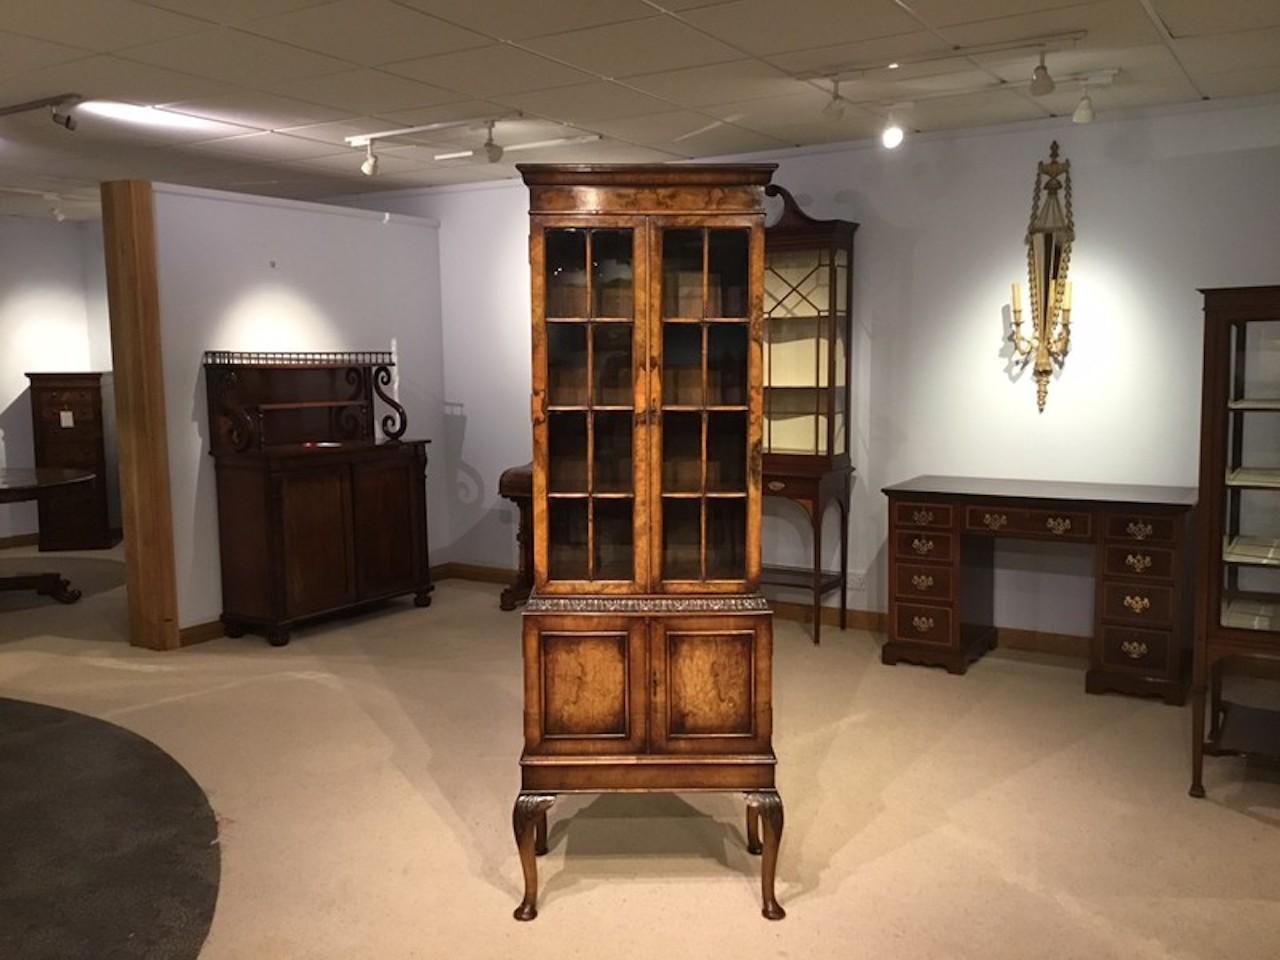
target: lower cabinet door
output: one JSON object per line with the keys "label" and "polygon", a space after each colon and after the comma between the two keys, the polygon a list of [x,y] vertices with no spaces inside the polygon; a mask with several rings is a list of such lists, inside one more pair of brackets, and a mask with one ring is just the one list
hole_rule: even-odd
{"label": "lower cabinet door", "polygon": [[771,735],[771,666],[772,646],[771,619],[767,616],[694,616],[653,619],[650,623],[650,668],[652,672],[650,743],[653,753],[720,754],[752,754],[769,751]]}
{"label": "lower cabinet door", "polygon": [[286,618],[295,618],[328,610],[354,602],[356,595],[351,538],[350,472],[346,463],[336,467],[288,471],[278,475]]}
{"label": "lower cabinet door", "polygon": [[647,668],[646,631],[644,618],[583,615],[527,616],[524,621],[525,735],[527,752],[537,754],[623,754],[644,752],[646,742]]}
{"label": "lower cabinet door", "polygon": [[356,573],[359,596],[364,599],[413,590],[420,577],[425,561],[422,531],[423,492],[420,488],[424,481],[417,459],[409,455],[393,455],[382,458],[354,463],[352,469],[352,502]]}

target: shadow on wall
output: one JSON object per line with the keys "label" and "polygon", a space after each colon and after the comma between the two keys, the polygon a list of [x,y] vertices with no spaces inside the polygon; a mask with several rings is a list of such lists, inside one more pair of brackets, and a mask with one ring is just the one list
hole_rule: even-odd
{"label": "shadow on wall", "polygon": [[[25,388],[0,414],[0,465],[11,467],[30,467],[34,465],[34,452],[30,433],[31,427],[30,390]],[[0,520],[0,535],[33,533],[37,530],[36,507],[34,503],[5,504]]]}
{"label": "shadow on wall", "polygon": [[[445,471],[447,487],[452,493],[450,523],[452,540],[449,546],[449,559],[465,561],[469,557],[486,557],[485,546],[504,536],[511,541],[513,559],[515,547],[514,534],[509,528],[513,525],[510,513],[498,500],[491,506],[485,478],[478,470],[463,459],[468,416],[462,403],[446,401],[443,406],[444,462],[441,467]],[[469,546],[473,543],[477,545],[473,551]]]}

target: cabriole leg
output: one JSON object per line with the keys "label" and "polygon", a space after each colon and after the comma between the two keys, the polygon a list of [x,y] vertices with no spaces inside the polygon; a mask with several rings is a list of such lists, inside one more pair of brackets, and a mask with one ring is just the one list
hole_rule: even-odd
{"label": "cabriole leg", "polygon": [[755,809],[763,828],[762,872],[761,876],[763,915],[768,920],[779,920],[785,917],[785,912],[776,900],[775,889],[776,866],[783,827],[783,806],[779,794],[773,790],[753,792],[747,796],[747,803]]}
{"label": "cabriole leg", "polygon": [[538,885],[536,859],[537,837],[539,821],[545,825],[546,811],[555,802],[554,794],[525,793],[521,792],[516,799],[513,811],[513,829],[522,867],[524,882],[524,899],[514,913],[515,919],[522,921],[533,920],[537,915],[536,903]]}
{"label": "cabriole leg", "polygon": [[759,811],[749,800],[746,807],[747,850],[750,854],[759,855],[763,852],[759,834],[760,820]]}

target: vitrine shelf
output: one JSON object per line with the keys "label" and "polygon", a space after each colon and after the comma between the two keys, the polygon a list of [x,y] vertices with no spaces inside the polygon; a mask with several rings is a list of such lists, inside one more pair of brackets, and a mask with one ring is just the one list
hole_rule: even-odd
{"label": "vitrine shelf", "polygon": [[519,166],[530,193],[530,259],[533,283],[533,589],[524,618],[525,717],[522,786],[512,817],[526,882],[517,920],[536,916],[536,854],[545,848],[547,810],[558,793],[731,790],[747,793],[748,848],[763,855],[762,894],[765,917],[784,915],[773,892],[782,821],[771,741],[772,616],[759,592],[763,400],[762,349],[763,191],[774,165],[766,166]]}
{"label": "vitrine shelf", "polygon": [[1197,619],[1192,691],[1193,725],[1192,796],[1204,797],[1203,755],[1280,758],[1280,711],[1234,702],[1224,695],[1225,668],[1231,661],[1262,660],[1280,663],[1280,465],[1280,400],[1269,398],[1280,392],[1280,286],[1203,290],[1205,321],[1201,448],[1201,507],[1198,520]]}
{"label": "vitrine shelf", "polygon": [[[764,278],[764,445],[763,478],[765,494],[791,499],[805,509],[812,528],[813,564],[808,570],[780,567],[764,568],[764,583],[810,591],[815,645],[821,641],[822,597],[839,592],[841,629],[847,628],[848,523],[853,475],[850,454],[852,265],[856,222],[817,219],[806,216],[787,189],[772,183],[765,193],[782,201],[781,214],[767,227]],[[823,519],[832,503],[840,508],[840,573],[823,571],[822,543]]]}

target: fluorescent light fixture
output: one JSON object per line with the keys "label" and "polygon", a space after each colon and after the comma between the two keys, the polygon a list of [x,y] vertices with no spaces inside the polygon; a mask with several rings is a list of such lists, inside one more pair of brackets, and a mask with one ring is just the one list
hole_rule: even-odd
{"label": "fluorescent light fixture", "polygon": [[119,102],[91,100],[78,104],[77,109],[96,116],[134,124],[175,129],[204,130],[211,129],[215,125],[206,119],[159,108]]}
{"label": "fluorescent light fixture", "polygon": [[432,160],[439,161],[443,161],[468,158],[475,154],[475,150],[464,150],[454,152],[435,155]]}
{"label": "fluorescent light fixture", "polygon": [[895,61],[888,64],[887,69],[891,70],[895,70],[900,68],[900,63]]}
{"label": "fluorescent light fixture", "polygon": [[[602,140],[604,136],[597,134],[557,138],[546,140],[529,142],[502,147],[488,140],[482,149],[490,162],[496,162],[504,153],[525,151],[529,150],[586,143]],[[463,150],[435,155],[432,160],[444,161],[471,158],[477,154],[477,150]],[[493,152],[498,152],[498,156],[494,159]],[[491,145],[495,151],[488,150]]]}
{"label": "fluorescent light fixture", "polygon": [[445,121],[350,136],[345,138],[345,142],[352,147],[364,147],[377,140],[411,136],[417,134],[462,127],[488,124],[498,120],[509,118],[509,114],[498,117],[482,117],[451,121]]}

